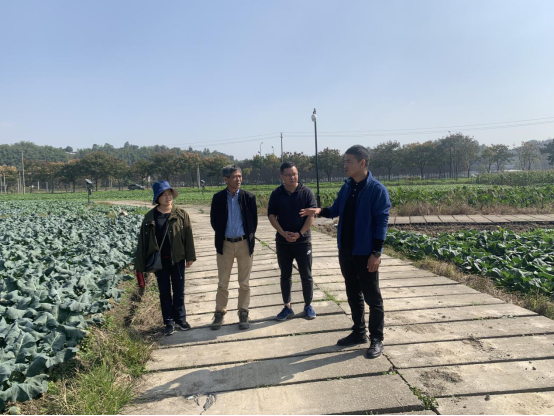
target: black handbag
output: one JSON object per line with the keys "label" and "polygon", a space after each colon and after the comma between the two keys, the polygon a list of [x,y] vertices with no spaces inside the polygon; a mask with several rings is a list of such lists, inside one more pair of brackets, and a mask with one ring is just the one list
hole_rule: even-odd
{"label": "black handbag", "polygon": [[168,229],[168,225],[166,222],[166,228],[162,242],[160,246],[159,245],[160,250],[152,254],[148,259],[145,269],[146,272],[154,273],[158,271],[163,269],[161,255],[161,249],[165,240],[165,238],[167,234]]}

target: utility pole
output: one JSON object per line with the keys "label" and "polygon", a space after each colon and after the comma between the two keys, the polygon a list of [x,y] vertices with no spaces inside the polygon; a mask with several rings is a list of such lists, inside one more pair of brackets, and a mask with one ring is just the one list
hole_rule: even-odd
{"label": "utility pole", "polygon": [[21,153],[22,167],[22,180],[23,194],[25,194],[25,184],[24,167],[24,161],[23,156],[24,152],[23,149]]}
{"label": "utility pole", "polygon": [[315,107],[312,115],[311,118],[314,124],[315,142],[315,149],[316,171],[317,193],[317,207],[320,208],[321,206],[320,196],[319,183],[319,178],[318,157],[317,135],[317,119],[316,110]]}
{"label": "utility pole", "polygon": [[197,178],[198,186],[199,190],[201,186],[200,180],[201,181],[200,177],[200,173],[199,164],[197,167]]}
{"label": "utility pole", "polygon": [[283,136],[282,131],[280,135],[281,143],[281,164],[284,163],[283,160]]}

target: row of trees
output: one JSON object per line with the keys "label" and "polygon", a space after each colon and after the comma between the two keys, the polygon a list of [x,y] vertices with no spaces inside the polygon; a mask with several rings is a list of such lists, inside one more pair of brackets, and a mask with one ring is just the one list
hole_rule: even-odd
{"label": "row of trees", "polygon": [[[85,177],[93,181],[97,190],[102,183],[107,187],[115,184],[120,188],[130,183],[146,184],[150,180],[167,179],[181,186],[195,186],[198,182],[198,175],[209,184],[221,183],[220,173],[223,166],[234,162],[232,157],[217,152],[171,149],[161,145],[144,148],[127,144],[115,153],[131,155],[133,159],[139,150],[149,149],[145,156],[131,162],[104,151],[84,152],[82,157],[63,161],[35,160],[25,157],[25,181],[27,185],[52,190],[62,187],[75,190],[76,185],[84,182]],[[514,150],[503,144],[487,146],[481,145],[473,138],[459,133],[455,133],[437,140],[420,143],[413,143],[402,146],[399,142],[389,141],[370,148],[370,168],[375,175],[390,180],[401,175],[447,178],[469,177],[472,171],[490,172],[503,170],[509,163],[521,170],[529,170],[538,165],[554,165],[554,141],[540,143],[531,141]],[[286,152],[281,159],[274,154],[260,155],[238,162],[242,168],[245,181],[249,183],[279,183],[278,171],[282,160],[293,161],[298,167],[303,181],[315,180],[315,157],[301,152]],[[319,175],[322,180],[332,181],[343,179],[341,150],[326,148],[319,152]],[[21,170],[6,164],[0,166],[0,184],[15,187],[18,180],[22,182]],[[109,150],[113,146],[106,145],[102,147]]]}
{"label": "row of trees", "polygon": [[497,144],[488,146],[480,145],[474,138],[457,133],[434,141],[429,141],[422,143],[414,143],[401,146],[397,141],[390,141],[381,144],[370,150],[371,159],[370,164],[374,173],[384,175],[390,180],[393,175],[419,175],[422,179],[426,176],[447,178],[470,177],[471,171],[478,172],[500,172],[510,164],[517,170],[545,169],[554,165],[554,141],[540,143],[533,141],[523,142],[520,147],[512,150],[505,144]]}
{"label": "row of trees", "polygon": [[[222,155],[202,157],[196,153],[182,152],[178,154],[172,152],[156,153],[149,158],[139,160],[130,166],[122,160],[102,152],[93,152],[88,154],[81,159],[75,159],[68,162],[25,161],[25,180],[27,185],[31,185],[35,188],[46,188],[53,192],[55,188],[75,189],[78,184],[84,184],[84,179],[90,179],[94,184],[96,191],[103,184],[107,187],[116,186],[120,189],[130,183],[139,183],[144,184],[151,178],[169,179],[182,186],[189,185],[194,186],[197,182],[197,174],[199,170],[213,182],[218,181],[222,167],[231,162],[228,158]],[[11,175],[8,180],[15,180]]]}

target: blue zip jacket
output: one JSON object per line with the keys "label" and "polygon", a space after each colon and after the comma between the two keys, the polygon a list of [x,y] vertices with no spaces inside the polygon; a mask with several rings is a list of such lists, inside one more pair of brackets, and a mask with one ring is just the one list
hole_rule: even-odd
{"label": "blue zip jacket", "polygon": [[[351,254],[368,256],[372,253],[373,239],[375,238],[385,240],[387,232],[389,212],[391,206],[388,192],[385,186],[375,179],[369,171],[366,185],[357,198],[353,249]],[[352,178],[348,178],[339,191],[333,204],[329,209],[331,218],[339,216],[338,232],[337,239],[339,250],[341,248],[342,214],[351,191]]]}

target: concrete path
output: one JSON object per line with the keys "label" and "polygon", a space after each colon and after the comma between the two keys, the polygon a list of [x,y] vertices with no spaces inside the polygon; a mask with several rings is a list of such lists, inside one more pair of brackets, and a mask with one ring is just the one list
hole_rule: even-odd
{"label": "concrete path", "polygon": [[282,307],[273,231],[268,221],[261,216],[251,281],[251,328],[244,331],[238,330],[236,268],[230,289],[229,312],[222,330],[212,331],[209,327],[215,305],[217,278],[213,233],[209,224],[208,208],[187,207],[193,223],[198,260],[186,275],[186,302],[188,319],[194,329],[163,338],[147,366],[148,372],[144,378],[144,392],[125,412],[129,414],[318,414],[349,413],[362,414],[397,413],[436,414],[424,407],[434,398],[438,414],[554,414],[554,322],[448,279],[413,267],[410,263],[384,256],[380,271],[381,288],[385,300],[386,320],[384,356],[369,361],[364,355],[367,345],[341,349],[336,346],[337,339],[347,335],[352,324],[337,257],[336,240],[315,231],[313,238],[314,270],[314,308],[319,316],[311,322],[302,318],[303,301],[299,276],[295,273],[292,297],[296,317],[281,323],[273,319]]}

